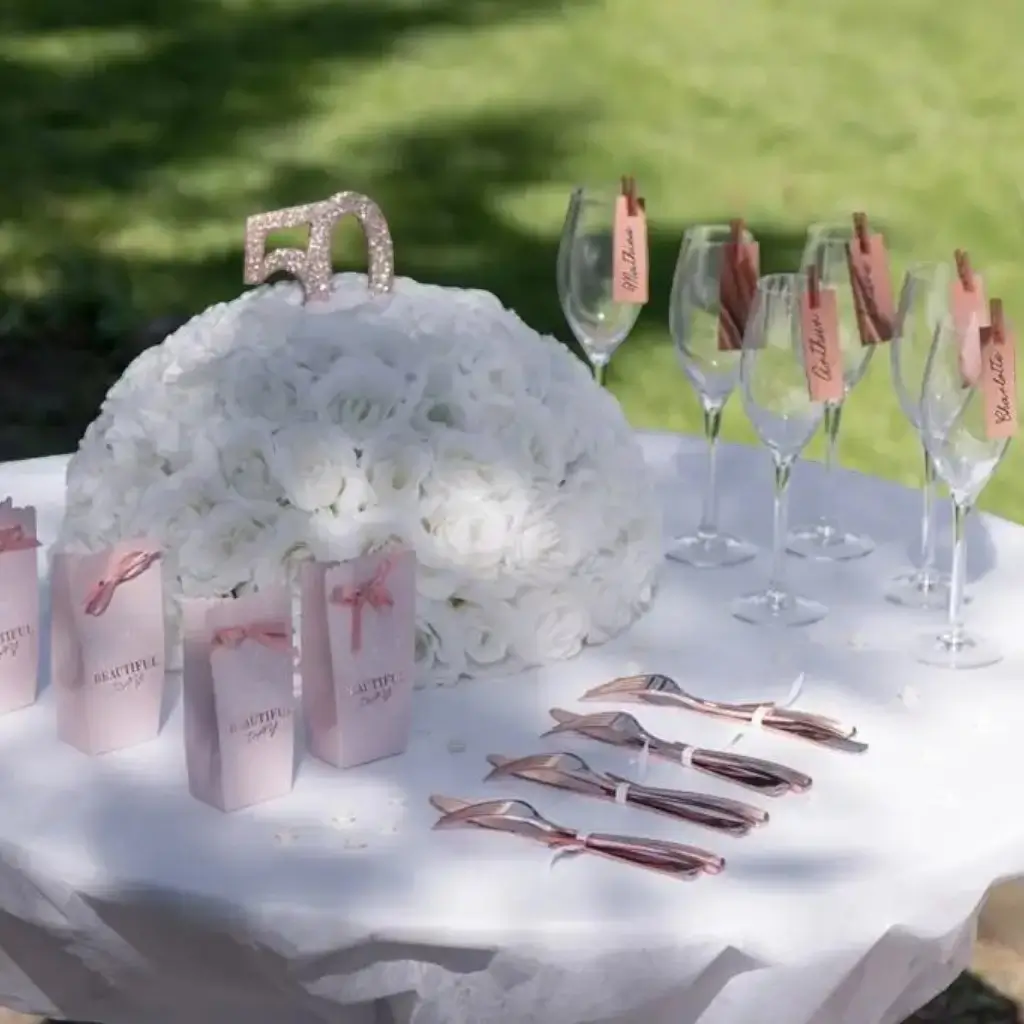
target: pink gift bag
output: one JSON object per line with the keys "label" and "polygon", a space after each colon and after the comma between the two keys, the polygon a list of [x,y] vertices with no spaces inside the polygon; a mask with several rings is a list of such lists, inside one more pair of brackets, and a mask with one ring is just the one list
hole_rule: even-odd
{"label": "pink gift bag", "polygon": [[293,787],[295,739],[291,594],[285,584],[233,599],[183,599],[183,701],[186,760],[191,795],[224,811],[232,811],[286,795]]}
{"label": "pink gift bag", "polygon": [[158,546],[145,539],[122,541],[104,552],[87,554],[60,552],[53,554],[51,576],[52,631],[51,636],[51,675],[56,694],[58,736],[64,741],[93,756],[154,739],[159,733],[165,673],[165,637],[161,555]]}
{"label": "pink gift bag", "polygon": [[39,589],[37,559],[36,513],[33,507],[15,507],[10,498],[0,503],[0,714],[31,705],[36,700],[39,657]]}
{"label": "pink gift bag", "polygon": [[415,554],[406,548],[393,548],[340,564],[305,563],[301,571],[301,666],[303,701],[309,750],[317,757],[338,767],[350,767],[402,753],[408,744],[411,722],[415,643]]}

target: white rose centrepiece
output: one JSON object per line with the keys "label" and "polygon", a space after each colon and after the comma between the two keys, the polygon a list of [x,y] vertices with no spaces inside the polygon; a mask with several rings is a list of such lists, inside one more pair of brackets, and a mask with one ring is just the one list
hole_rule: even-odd
{"label": "white rose centrepiece", "polygon": [[300,286],[290,282],[255,289],[233,302],[213,307],[134,361],[113,388],[71,462],[61,546],[88,551],[137,534],[151,536],[167,548],[165,571],[176,596],[222,596],[259,587],[305,558],[345,560],[396,537],[414,547],[419,561],[417,651],[423,679],[442,681],[571,657],[587,642],[601,642],[628,626],[650,601],[662,551],[658,506],[640,450],[614,397],[594,384],[587,368],[552,338],[539,336],[488,293],[425,286],[399,277],[389,295],[369,299],[364,275],[335,275],[329,300],[303,306]]}

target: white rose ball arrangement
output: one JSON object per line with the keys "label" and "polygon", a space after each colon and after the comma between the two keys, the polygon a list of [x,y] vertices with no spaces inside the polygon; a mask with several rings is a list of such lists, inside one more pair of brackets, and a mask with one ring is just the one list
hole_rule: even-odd
{"label": "white rose ball arrangement", "polygon": [[260,587],[302,559],[344,560],[398,539],[414,548],[418,559],[417,658],[423,678],[441,682],[491,669],[511,670],[572,656],[586,643],[600,643],[628,626],[650,601],[662,553],[658,504],[638,445],[614,397],[594,384],[586,367],[553,338],[539,336],[488,293],[432,287],[397,278],[389,295],[370,299],[363,274],[335,275],[330,300],[303,306],[301,288],[290,282],[262,287],[208,310],[135,360],[112,388],[68,468],[66,517],[58,547],[92,551],[133,536],[148,536],[164,545],[172,636],[177,630],[176,596],[227,596]]}

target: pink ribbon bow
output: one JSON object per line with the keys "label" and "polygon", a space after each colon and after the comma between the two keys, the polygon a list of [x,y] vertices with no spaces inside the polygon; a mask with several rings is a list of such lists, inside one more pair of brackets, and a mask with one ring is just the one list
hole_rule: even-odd
{"label": "pink ribbon bow", "polygon": [[0,528],[0,553],[33,549],[40,546],[40,542],[34,537],[29,536],[21,525]]}
{"label": "pink ribbon bow", "polygon": [[391,560],[384,560],[371,579],[355,587],[335,587],[330,594],[329,602],[352,608],[351,633],[351,651],[358,654],[362,647],[362,635],[363,609],[368,606],[377,611],[393,607],[394,601],[385,581],[392,568]]}
{"label": "pink ribbon bow", "polygon": [[161,558],[161,552],[143,552],[135,551],[127,554],[118,562],[113,571],[106,574],[91,588],[86,598],[85,613],[92,616],[102,615],[109,607],[118,586],[139,577]]}
{"label": "pink ribbon bow", "polygon": [[245,626],[227,627],[217,630],[213,637],[213,645],[234,649],[239,647],[244,641],[248,640],[261,644],[270,649],[283,652],[291,649],[291,634],[286,624],[281,622],[259,622]]}

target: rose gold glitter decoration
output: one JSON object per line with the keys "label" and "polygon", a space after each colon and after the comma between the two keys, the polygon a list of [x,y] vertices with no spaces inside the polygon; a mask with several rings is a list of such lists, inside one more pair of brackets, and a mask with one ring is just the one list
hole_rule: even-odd
{"label": "rose gold glitter decoration", "polygon": [[[394,274],[393,246],[389,228],[380,208],[369,197],[353,192],[340,192],[325,200],[250,216],[246,221],[244,282],[251,285],[260,284],[275,272],[284,271],[298,279],[303,286],[305,302],[327,300],[332,277],[331,240],[334,227],[342,217],[352,213],[359,220],[366,238],[368,253],[368,290],[372,296],[391,291]],[[273,231],[305,225],[311,226],[306,251],[293,248],[280,248],[266,253],[267,236]]]}

